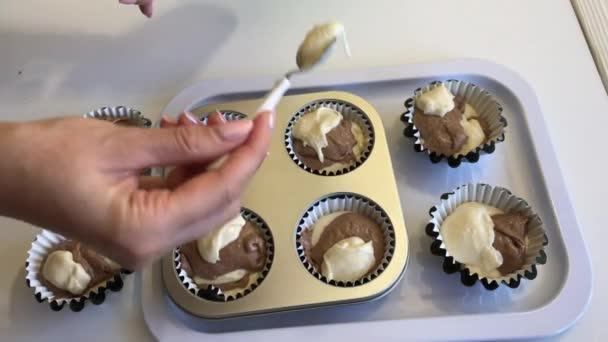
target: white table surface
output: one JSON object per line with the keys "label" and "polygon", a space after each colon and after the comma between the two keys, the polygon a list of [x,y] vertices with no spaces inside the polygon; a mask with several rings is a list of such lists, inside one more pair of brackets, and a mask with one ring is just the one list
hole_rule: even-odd
{"label": "white table surface", "polygon": [[[106,105],[130,105],[157,119],[161,108],[182,88],[204,79],[247,75],[280,74],[292,66],[298,41],[311,24],[331,19],[341,20],[347,28],[354,57],[350,61],[336,53],[322,69],[354,68],[362,66],[390,65],[450,58],[473,57],[486,59],[506,65],[526,78],[537,93],[575,210],[593,261],[595,290],[588,311],[573,328],[552,339],[571,341],[607,339],[608,333],[603,317],[606,313],[608,277],[604,261],[608,256],[604,246],[608,233],[601,215],[608,190],[608,184],[602,175],[608,163],[605,158],[593,150],[603,145],[608,121],[608,100],[569,1],[565,0],[509,1],[427,1],[379,0],[357,3],[344,0],[322,1],[254,1],[246,0],[214,1],[158,0],[154,19],[146,20],[136,9],[119,6],[115,0],[59,0],[0,1],[0,120],[29,120],[61,114],[78,114]],[[104,306],[87,306],[83,312],[76,314],[65,310],[56,314],[34,300],[32,290],[26,287],[23,268],[27,250],[38,228],[0,217],[0,340],[152,340],[143,319],[136,277],[129,277],[122,292],[110,296]]]}

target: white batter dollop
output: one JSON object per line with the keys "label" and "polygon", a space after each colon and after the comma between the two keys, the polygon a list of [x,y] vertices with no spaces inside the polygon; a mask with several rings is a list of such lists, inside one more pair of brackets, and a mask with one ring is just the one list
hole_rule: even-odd
{"label": "white batter dollop", "polygon": [[472,151],[479,146],[486,140],[486,136],[478,120],[474,119],[467,120],[464,115],[460,123],[463,128],[465,133],[468,137],[466,142],[461,148],[457,155],[461,154],[465,155]]}
{"label": "white batter dollop", "polygon": [[344,44],[345,53],[350,57],[350,54],[344,28],[340,23],[334,22],[330,22],[320,25],[316,25],[307,33],[298,50],[296,57],[296,61],[299,68],[304,71],[309,70],[320,61],[328,50],[334,44],[338,37],[342,37]]}
{"label": "white batter dollop", "polygon": [[440,232],[444,243],[448,252],[457,261],[480,271],[480,275],[494,277],[501,276],[497,269],[503,262],[503,258],[500,252],[492,246],[495,238],[494,229],[494,225],[491,216],[497,214],[504,213],[500,210],[491,206],[476,202],[468,202],[460,205],[446,218],[440,228]]}
{"label": "white batter dollop", "polygon": [[43,267],[42,272],[43,277],[59,289],[65,290],[75,295],[81,295],[88,287],[91,280],[91,276],[86,271],[82,265],[74,261],[73,254],[69,251],[60,250],[52,252],[48,255]]}
{"label": "white batter dollop", "polygon": [[[367,242],[359,237],[349,237],[338,242],[328,249],[323,256],[323,262],[321,266],[321,274],[331,280],[344,281],[355,281],[360,279],[367,274],[376,263],[372,240]],[[311,243],[313,247],[317,244],[325,229],[328,226],[337,218],[344,214],[349,213],[349,211],[339,211],[320,217],[312,226]]]}
{"label": "white batter dollop", "polygon": [[200,285],[219,285],[238,281],[247,275],[249,271],[242,269],[238,269],[221,275],[213,279],[207,279],[197,276],[193,277],[194,282]]}
{"label": "white batter dollop", "polygon": [[358,237],[351,237],[346,239],[339,241],[326,251],[323,257],[323,262],[321,272],[324,276],[331,280],[342,281],[355,281],[363,278],[376,263],[372,241],[366,242]]}
{"label": "white batter dollop", "polygon": [[245,219],[240,214],[232,219],[223,226],[208,234],[204,237],[198,240],[197,241],[197,249],[202,258],[206,261],[213,264],[220,260],[220,250],[238,238],[242,228],[246,223]]}
{"label": "white batter dollop", "polygon": [[443,84],[441,84],[418,96],[415,102],[417,107],[425,114],[430,115],[434,115],[442,117],[453,109],[455,105],[453,100],[454,96]]}
{"label": "white batter dollop", "polygon": [[327,147],[328,143],[326,135],[333,129],[338,126],[343,118],[342,114],[330,108],[324,107],[320,107],[313,112],[303,115],[295,124],[292,133],[293,137],[301,141],[305,146],[309,146],[315,150],[319,159],[319,161],[324,162],[323,148]]}

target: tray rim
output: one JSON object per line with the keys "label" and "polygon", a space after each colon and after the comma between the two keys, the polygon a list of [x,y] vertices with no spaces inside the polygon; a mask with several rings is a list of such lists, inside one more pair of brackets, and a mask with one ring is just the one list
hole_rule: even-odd
{"label": "tray rim", "polygon": [[[395,81],[408,79],[456,76],[465,74],[480,76],[502,84],[518,99],[525,112],[540,114],[524,116],[526,123],[535,133],[531,138],[537,151],[544,151],[536,154],[546,187],[550,190],[551,206],[555,214],[566,249],[565,254],[569,262],[565,283],[557,296],[540,308],[531,311],[511,313],[467,314],[365,322],[340,323],[325,325],[290,327],[217,334],[192,331],[197,335],[211,335],[218,339],[230,339],[245,333],[248,339],[266,339],[270,337],[280,339],[294,338],[296,334],[301,337],[337,335],[397,339],[403,338],[401,330],[408,331],[408,338],[429,339],[428,332],[433,331],[432,339],[485,340],[490,339],[543,337],[560,333],[574,324],[582,315],[590,302],[592,291],[592,275],[590,258],[559,167],[535,92],[527,82],[516,72],[502,65],[480,59],[452,59],[432,62],[364,68],[346,69],[313,73],[294,78],[292,89],[333,86],[338,87],[350,84]],[[202,81],[183,90],[167,104],[163,113],[176,114],[185,108],[189,109],[204,100],[220,95],[265,92],[275,77],[269,76],[253,76]],[[146,295],[150,290],[145,287],[142,293],[142,307],[146,321],[151,331],[155,332],[154,325],[149,324],[146,312]],[[508,320],[508,324],[494,325],[496,319]],[[151,266],[143,274],[152,274]],[[435,329],[439,326],[451,328],[447,329]],[[163,333],[171,332],[164,326]]]}

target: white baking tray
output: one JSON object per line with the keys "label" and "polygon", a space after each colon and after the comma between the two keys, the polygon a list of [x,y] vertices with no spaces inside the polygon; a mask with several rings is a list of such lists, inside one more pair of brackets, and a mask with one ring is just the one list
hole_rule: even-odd
{"label": "white baking tray", "polygon": [[[454,60],[434,63],[312,73],[293,79],[292,94],[326,90],[343,90],[359,95],[371,103],[380,114],[385,128],[410,242],[409,266],[402,280],[390,294],[374,302],[338,307],[315,309],[233,320],[213,321],[197,318],[184,313],[168,299],[164,290],[158,262],[142,272],[142,303],[145,320],[153,334],[161,340],[200,341],[212,337],[216,340],[336,340],[388,339],[394,340],[488,340],[546,336],[556,334],[568,328],[582,315],[590,299],[592,282],[590,262],[535,94],[526,82],[515,73],[502,66],[479,60]],[[479,283],[470,288],[461,285],[458,274],[447,275],[442,270],[442,258],[431,255],[429,248],[431,240],[424,232],[429,208],[438,202],[441,194],[468,182],[481,182],[505,187],[528,201],[543,219],[549,240],[547,264],[539,267],[538,277],[534,281],[524,280],[518,289],[502,286],[495,291],[487,291]],[[494,154],[483,156],[477,164],[464,164],[455,170],[445,163],[431,164],[425,154],[414,152],[412,143],[402,135],[404,126],[400,120],[404,100],[413,94],[414,89],[435,80],[460,79],[474,83],[493,93],[504,107],[504,115],[509,122],[505,142],[498,145]],[[170,102],[163,113],[175,114],[207,103],[259,98],[272,83],[272,77],[258,77],[207,81],[187,88]],[[284,134],[284,127],[276,127],[276,134]]]}

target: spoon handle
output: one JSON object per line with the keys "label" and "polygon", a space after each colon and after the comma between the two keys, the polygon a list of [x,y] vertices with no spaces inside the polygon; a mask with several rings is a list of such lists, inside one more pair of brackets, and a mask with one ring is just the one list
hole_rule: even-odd
{"label": "spoon handle", "polygon": [[284,77],[276,82],[273,87],[266,96],[263,102],[256,112],[255,114],[260,113],[266,111],[273,111],[278,104],[282,97],[289,88],[290,86],[290,82],[288,78]]}

